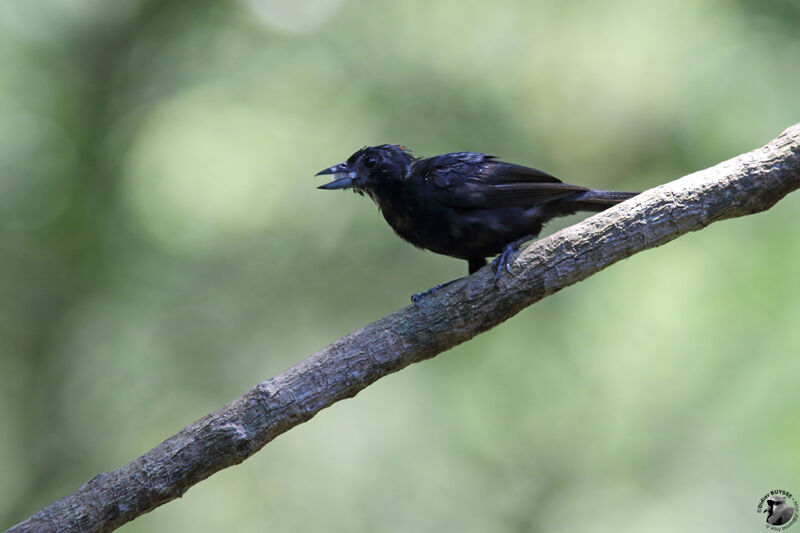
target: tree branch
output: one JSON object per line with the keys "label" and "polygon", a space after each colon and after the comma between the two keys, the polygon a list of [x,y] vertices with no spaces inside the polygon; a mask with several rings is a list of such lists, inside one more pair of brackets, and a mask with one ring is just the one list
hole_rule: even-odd
{"label": "tree branch", "polygon": [[659,245],[720,220],[765,211],[790,192],[800,188],[800,124],[794,125],[766,146],[656,188],[530,245],[513,261],[513,276],[502,276],[496,285],[488,268],[455,283],[431,297],[381,319],[337,341],[279,375],[255,386],[241,397],[192,424],[143,455],[115,471],[96,476],[74,492],[8,530],[12,532],[73,531],[108,532],[181,495],[191,486],[226,467],[242,462],[280,434],[308,420],[325,407],[352,396],[380,378],[414,363],[434,356],[510,318],[524,308],[631,255]]}

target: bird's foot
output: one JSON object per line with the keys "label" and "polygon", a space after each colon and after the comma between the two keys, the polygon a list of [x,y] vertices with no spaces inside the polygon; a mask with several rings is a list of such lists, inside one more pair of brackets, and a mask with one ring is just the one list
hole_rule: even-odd
{"label": "bird's foot", "polygon": [[445,283],[439,284],[431,288],[420,293],[415,294],[411,296],[411,301],[416,305],[423,299],[437,292],[441,289],[463,278],[458,278]]}
{"label": "bird's foot", "polygon": [[501,254],[494,259],[491,264],[493,269],[495,272],[494,281],[497,282],[504,267],[511,274],[511,270],[509,260],[511,256],[518,248],[514,248],[511,243],[506,245]]}
{"label": "bird's foot", "polygon": [[521,245],[526,242],[535,238],[535,236],[527,236],[513,241],[506,245],[500,255],[495,258],[491,263],[492,267],[495,272],[494,281],[497,282],[504,268],[508,273],[513,275],[510,264],[510,261],[513,254],[518,251]]}

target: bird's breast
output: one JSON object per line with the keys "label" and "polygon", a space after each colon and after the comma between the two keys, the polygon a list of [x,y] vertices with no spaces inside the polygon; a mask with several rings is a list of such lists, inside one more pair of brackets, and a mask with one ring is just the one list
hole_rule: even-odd
{"label": "bird's breast", "polygon": [[418,247],[427,248],[433,231],[437,228],[441,229],[446,222],[446,215],[441,207],[413,196],[405,195],[393,198],[388,201],[379,202],[380,209],[385,219],[399,236]]}

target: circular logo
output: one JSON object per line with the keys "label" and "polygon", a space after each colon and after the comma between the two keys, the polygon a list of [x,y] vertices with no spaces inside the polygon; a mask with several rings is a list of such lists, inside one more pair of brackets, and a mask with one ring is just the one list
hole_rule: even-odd
{"label": "circular logo", "polygon": [[798,519],[797,511],[798,505],[797,501],[791,493],[785,490],[776,489],[769,492],[760,499],[757,508],[758,515],[766,514],[766,528],[773,530],[780,531],[790,528]]}

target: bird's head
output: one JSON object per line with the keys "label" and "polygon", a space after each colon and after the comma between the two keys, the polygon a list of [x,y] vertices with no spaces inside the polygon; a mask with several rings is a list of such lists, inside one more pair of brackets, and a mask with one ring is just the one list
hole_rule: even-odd
{"label": "bird's head", "polygon": [[343,189],[351,189],[358,193],[372,193],[380,184],[393,179],[400,180],[404,178],[410,166],[414,159],[410,151],[400,145],[382,145],[371,147],[366,147],[354,153],[344,162],[332,166],[317,173],[317,175],[332,175],[333,180],[317,188],[326,190]]}

